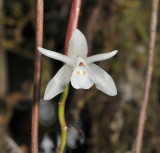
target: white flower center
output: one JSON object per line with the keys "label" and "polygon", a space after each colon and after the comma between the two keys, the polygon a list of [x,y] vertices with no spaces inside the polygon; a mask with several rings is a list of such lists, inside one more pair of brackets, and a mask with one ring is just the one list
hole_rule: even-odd
{"label": "white flower center", "polygon": [[74,88],[79,89],[88,89],[92,86],[93,86],[94,83],[90,77],[88,73],[88,72],[84,66],[77,66],[74,70],[71,77],[71,83]]}

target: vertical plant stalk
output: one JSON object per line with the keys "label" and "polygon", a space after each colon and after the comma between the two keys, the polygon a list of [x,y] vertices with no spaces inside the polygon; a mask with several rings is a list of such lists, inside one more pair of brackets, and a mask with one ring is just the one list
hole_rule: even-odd
{"label": "vertical plant stalk", "polygon": [[[58,107],[59,113],[58,112],[59,116],[59,120],[61,128],[61,141],[58,151],[58,153],[64,153],[65,147],[66,147],[67,135],[67,125],[65,119],[65,103],[68,96],[69,89],[69,85],[68,85],[62,95],[59,102],[59,109]],[[69,42],[71,38],[73,32],[78,26],[79,15],[81,6],[81,0],[73,0],[71,9],[69,21],[68,26],[66,37],[65,44],[65,55],[68,55],[68,48]]]}
{"label": "vertical plant stalk", "polygon": [[58,109],[59,120],[61,127],[61,143],[59,149],[59,153],[63,153],[65,149],[67,137],[67,127],[65,119],[65,103],[68,95],[69,89],[69,85],[67,85],[66,89],[63,93],[61,97],[58,106],[59,104]]}
{"label": "vertical plant stalk", "polygon": [[158,6],[159,0],[152,0],[152,12],[151,16],[150,31],[150,40],[149,45],[148,62],[147,75],[146,77],[145,88],[143,102],[141,108],[139,120],[138,125],[137,135],[135,144],[134,153],[140,153],[141,151],[142,142],[144,130],[146,118],[146,115],[148,103],[149,95],[151,84],[152,76],[153,66],[154,54],[155,42],[156,34],[157,24],[158,10]]}
{"label": "vertical plant stalk", "polygon": [[79,17],[81,5],[81,0],[73,0],[71,9],[69,21],[68,26],[66,37],[65,44],[65,55],[68,55],[68,48],[69,42],[71,38],[72,34],[74,31],[78,26]]}
{"label": "vertical plant stalk", "polygon": [[40,92],[41,72],[41,54],[38,50],[37,48],[38,46],[42,47],[43,39],[43,8],[44,4],[43,0],[37,0],[37,8],[36,13],[37,17],[36,26],[36,38],[35,55],[35,65],[34,82],[33,100],[32,113],[32,132],[31,153],[38,153],[38,135],[39,117],[39,108]]}

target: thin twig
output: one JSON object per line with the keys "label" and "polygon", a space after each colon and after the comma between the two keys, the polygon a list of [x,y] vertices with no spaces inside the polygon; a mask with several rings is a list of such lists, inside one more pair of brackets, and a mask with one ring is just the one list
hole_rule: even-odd
{"label": "thin twig", "polygon": [[0,139],[1,137],[0,144],[0,148],[2,149],[1,152],[8,150],[5,148],[9,147],[11,153],[24,153],[21,149],[20,147],[19,149],[19,147],[13,139],[6,134],[4,130],[0,127]]}
{"label": "thin twig", "polygon": [[156,34],[157,24],[158,10],[158,6],[159,0],[152,0],[152,11],[150,27],[150,38],[149,49],[148,60],[147,77],[146,75],[145,89],[143,102],[141,108],[140,116],[139,119],[137,135],[135,144],[135,148],[134,152],[136,153],[140,153],[141,151],[142,141],[144,130],[145,123],[146,119],[146,115],[148,103],[149,95],[151,84],[152,77],[153,65],[154,54],[155,42]]}
{"label": "thin twig", "polygon": [[[60,146],[58,150],[58,153],[63,153],[65,149],[67,137],[67,125],[65,119],[65,103],[68,96],[69,87],[68,85],[66,89],[63,93],[60,99],[59,106],[59,118],[61,129],[61,142]],[[65,43],[65,55],[68,55],[68,48],[69,42],[71,38],[73,32],[78,26],[79,15],[81,6],[81,0],[73,0],[71,9],[69,21],[68,26],[66,38]]]}
{"label": "thin twig", "polygon": [[40,78],[41,70],[41,54],[38,50],[37,47],[40,46],[41,48],[43,41],[43,4],[44,6],[43,0],[37,0],[37,10],[36,14],[37,14],[36,33],[36,47],[35,52],[36,50],[35,59],[35,66],[34,83],[34,87],[33,100],[32,117],[32,142],[31,147],[32,153],[38,153],[38,134],[39,116],[39,108],[40,90],[40,86],[41,76]]}

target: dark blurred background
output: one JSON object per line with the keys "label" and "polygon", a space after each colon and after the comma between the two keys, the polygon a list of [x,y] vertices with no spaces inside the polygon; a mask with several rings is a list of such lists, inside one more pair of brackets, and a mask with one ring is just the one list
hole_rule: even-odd
{"label": "dark blurred background", "polygon": [[[132,153],[132,149],[135,140],[139,113],[144,91],[144,85],[146,72],[149,37],[149,31],[152,0],[82,0],[82,5],[79,23],[79,29],[83,32],[87,39],[89,48],[89,55],[112,51],[116,49],[119,50],[118,54],[109,60],[97,63],[113,77],[118,90],[118,95],[114,97],[110,97],[99,91],[94,87],[88,90],[75,90],[70,85],[70,91],[66,106],[66,119],[69,127],[66,153]],[[31,118],[34,68],[35,41],[36,5],[34,0],[0,0],[0,153],[29,153],[31,140]],[[63,64],[63,63],[42,56],[42,71],[40,112],[39,141],[39,153],[55,153],[60,140],[60,131],[57,114],[59,96],[47,102],[42,100],[46,86],[49,81]],[[44,48],[64,53],[64,45],[71,5],[72,0],[44,0]],[[160,30],[160,23],[158,20],[157,42],[155,54],[153,75],[149,107],[147,113],[147,119],[144,136],[143,147],[143,153],[160,153],[160,85],[160,54],[159,50]]]}

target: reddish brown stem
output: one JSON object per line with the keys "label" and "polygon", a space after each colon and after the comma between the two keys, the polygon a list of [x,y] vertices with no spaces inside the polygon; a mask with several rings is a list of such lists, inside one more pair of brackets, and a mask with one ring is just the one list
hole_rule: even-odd
{"label": "reddish brown stem", "polygon": [[42,47],[43,39],[43,4],[44,6],[43,0],[37,0],[37,8],[36,12],[37,16],[36,29],[36,40],[35,57],[35,65],[34,82],[34,87],[33,98],[32,115],[32,137],[31,152],[34,153],[38,153],[38,135],[39,117],[39,108],[40,92],[41,72],[41,54],[38,50],[37,48],[38,46]]}
{"label": "reddish brown stem", "polygon": [[65,43],[65,55],[68,55],[68,45],[71,38],[73,32],[78,26],[79,16],[81,5],[81,0],[73,0],[71,9],[69,21],[68,26],[66,38]]}
{"label": "reddish brown stem", "polygon": [[147,77],[146,75],[145,89],[143,101],[141,108],[141,110],[139,120],[137,134],[135,145],[135,149],[134,152],[136,153],[140,153],[141,151],[142,141],[144,130],[145,123],[146,119],[146,115],[148,103],[149,95],[151,84],[152,77],[153,65],[154,54],[155,42],[156,34],[157,24],[158,10],[158,6],[159,0],[152,0],[152,11],[150,27],[150,38],[149,49],[148,60]]}

